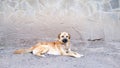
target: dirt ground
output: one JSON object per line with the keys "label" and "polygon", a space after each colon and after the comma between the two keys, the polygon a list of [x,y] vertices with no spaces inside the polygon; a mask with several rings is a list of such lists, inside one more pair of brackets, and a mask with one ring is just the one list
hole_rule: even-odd
{"label": "dirt ground", "polygon": [[0,68],[119,68],[120,66],[120,42],[109,42],[97,41],[91,42],[93,41],[85,42],[80,42],[77,40],[71,40],[72,45],[71,46],[72,50],[81,53],[79,54],[83,54],[84,56],[80,58],[76,58],[64,56],[59,56],[49,55],[45,55],[47,56],[43,58],[35,56],[30,53],[17,55],[13,54],[13,51],[20,48],[26,48],[30,46],[25,47],[21,46],[22,47],[18,46],[14,47],[5,46],[1,46],[0,49]]}
{"label": "dirt ground", "polygon": [[[110,37],[114,37],[119,39],[119,31],[115,31],[118,33],[115,33],[114,30],[117,30],[111,27],[107,28],[106,31],[103,30],[104,27],[108,27],[108,25],[104,26],[100,25],[100,23],[94,22],[90,20],[82,19],[84,18],[81,19],[78,17],[73,18],[73,16],[62,17],[52,16],[46,16],[30,17],[15,15],[16,16],[12,16],[8,19],[5,18],[5,20],[1,15],[0,24],[0,68],[120,68],[120,42],[104,42]],[[80,58],[76,58],[64,56],[60,56],[46,55],[46,57],[45,58],[37,57],[29,53],[27,54],[16,55],[12,52],[20,48],[26,48],[31,46],[35,44],[39,41],[52,41],[56,40],[57,35],[61,32],[62,32],[65,31],[71,34],[71,46],[72,50],[84,55],[84,56]],[[103,38],[103,40],[97,41],[87,41],[88,39],[92,40],[93,39],[100,39]],[[113,34],[109,33],[110,32],[112,32],[111,29],[113,29]],[[118,27],[120,26],[116,26],[116,28]],[[103,33],[106,32],[108,32],[108,33]],[[110,27],[112,25],[111,23]],[[113,39],[111,38],[110,38],[111,40]]]}
{"label": "dirt ground", "polygon": [[[120,4],[120,0],[0,0],[0,68],[120,68]],[[54,41],[59,33],[65,31],[71,34],[71,48],[72,50],[84,55],[84,56],[80,58],[76,58],[64,56],[45,55],[47,56],[43,58],[35,56],[30,53],[17,55],[12,53],[17,49],[22,48],[27,48],[35,44],[40,41]]]}
{"label": "dirt ground", "polygon": [[[69,20],[62,22],[57,22],[52,19],[56,19],[54,18],[50,18],[50,21],[52,20],[53,22],[49,22],[49,18],[45,18],[41,19],[40,17],[40,21],[32,21],[32,19],[30,18],[26,19],[25,17],[22,17],[21,20],[16,20],[15,18],[11,18],[10,21],[8,19],[7,22],[4,19],[3,24],[1,20],[0,27],[0,68],[120,68],[120,42],[108,42],[105,40],[91,41],[84,40],[83,38],[90,38],[86,36],[88,35],[89,36],[90,34],[94,37],[102,37],[101,32],[102,31],[98,31],[96,30],[96,33],[93,29],[93,32],[89,33],[89,30],[85,30],[87,29],[91,29],[88,27],[93,24],[86,25],[82,32],[79,28],[81,28],[84,26],[79,24],[81,23],[74,22],[76,23],[71,23],[73,22],[71,17],[70,20],[67,18]],[[71,34],[71,48],[72,50],[84,55],[83,57],[79,58],[75,58],[71,57],[63,56],[45,55],[47,56],[44,58],[39,57],[35,56],[30,53],[17,55],[12,53],[17,49],[22,48],[27,48],[35,44],[39,41],[52,41],[56,40],[57,34],[63,31],[65,31]],[[89,21],[85,22],[81,20],[80,22],[84,23],[82,24],[90,23]],[[111,34],[107,36],[109,37],[112,36]],[[62,20],[58,18],[57,21]],[[97,29],[96,27],[92,27],[95,29]],[[80,19],[76,19],[76,21],[78,20]],[[84,29],[86,32],[85,34]],[[80,31],[81,33],[78,32]],[[100,32],[100,36],[99,33],[99,32]],[[18,19],[20,19],[19,17]],[[96,38],[98,39],[100,38]]]}

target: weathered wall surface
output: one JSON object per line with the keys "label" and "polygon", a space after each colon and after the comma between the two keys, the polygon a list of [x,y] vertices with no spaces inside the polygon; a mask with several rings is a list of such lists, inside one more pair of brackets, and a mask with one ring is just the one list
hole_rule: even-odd
{"label": "weathered wall surface", "polygon": [[72,39],[88,40],[98,39],[101,38],[107,41],[120,41],[120,0],[0,0],[0,39],[1,45],[3,45],[12,42],[11,44],[11,46],[13,42],[15,43],[19,40],[20,43],[24,43],[24,41],[27,41],[23,39],[29,39],[29,41],[38,40],[38,39],[47,38],[45,39],[51,38],[55,38],[59,32],[63,31],[67,31],[68,32],[72,35]]}

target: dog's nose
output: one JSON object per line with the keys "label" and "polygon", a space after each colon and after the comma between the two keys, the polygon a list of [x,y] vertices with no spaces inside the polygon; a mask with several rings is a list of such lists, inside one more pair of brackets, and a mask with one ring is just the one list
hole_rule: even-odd
{"label": "dog's nose", "polygon": [[61,41],[65,43],[69,41],[67,39],[63,39],[63,40]]}

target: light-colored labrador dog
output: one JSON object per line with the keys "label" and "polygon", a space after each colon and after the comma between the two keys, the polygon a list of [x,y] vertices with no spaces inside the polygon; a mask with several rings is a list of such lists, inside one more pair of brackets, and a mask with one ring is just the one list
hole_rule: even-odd
{"label": "light-colored labrador dog", "polygon": [[79,54],[79,53],[71,51],[70,46],[70,34],[66,32],[61,32],[58,36],[58,40],[54,42],[40,42],[30,48],[26,49],[20,49],[15,51],[14,54],[18,54],[31,52],[32,53],[37,56],[46,56],[44,54],[60,55],[62,55],[76,57],[76,58],[79,57],[84,56]]}

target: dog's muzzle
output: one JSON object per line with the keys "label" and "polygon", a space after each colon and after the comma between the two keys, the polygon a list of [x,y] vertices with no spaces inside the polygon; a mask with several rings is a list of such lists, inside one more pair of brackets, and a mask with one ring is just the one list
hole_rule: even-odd
{"label": "dog's muzzle", "polygon": [[63,43],[67,43],[69,41],[67,39],[63,39],[62,41]]}

